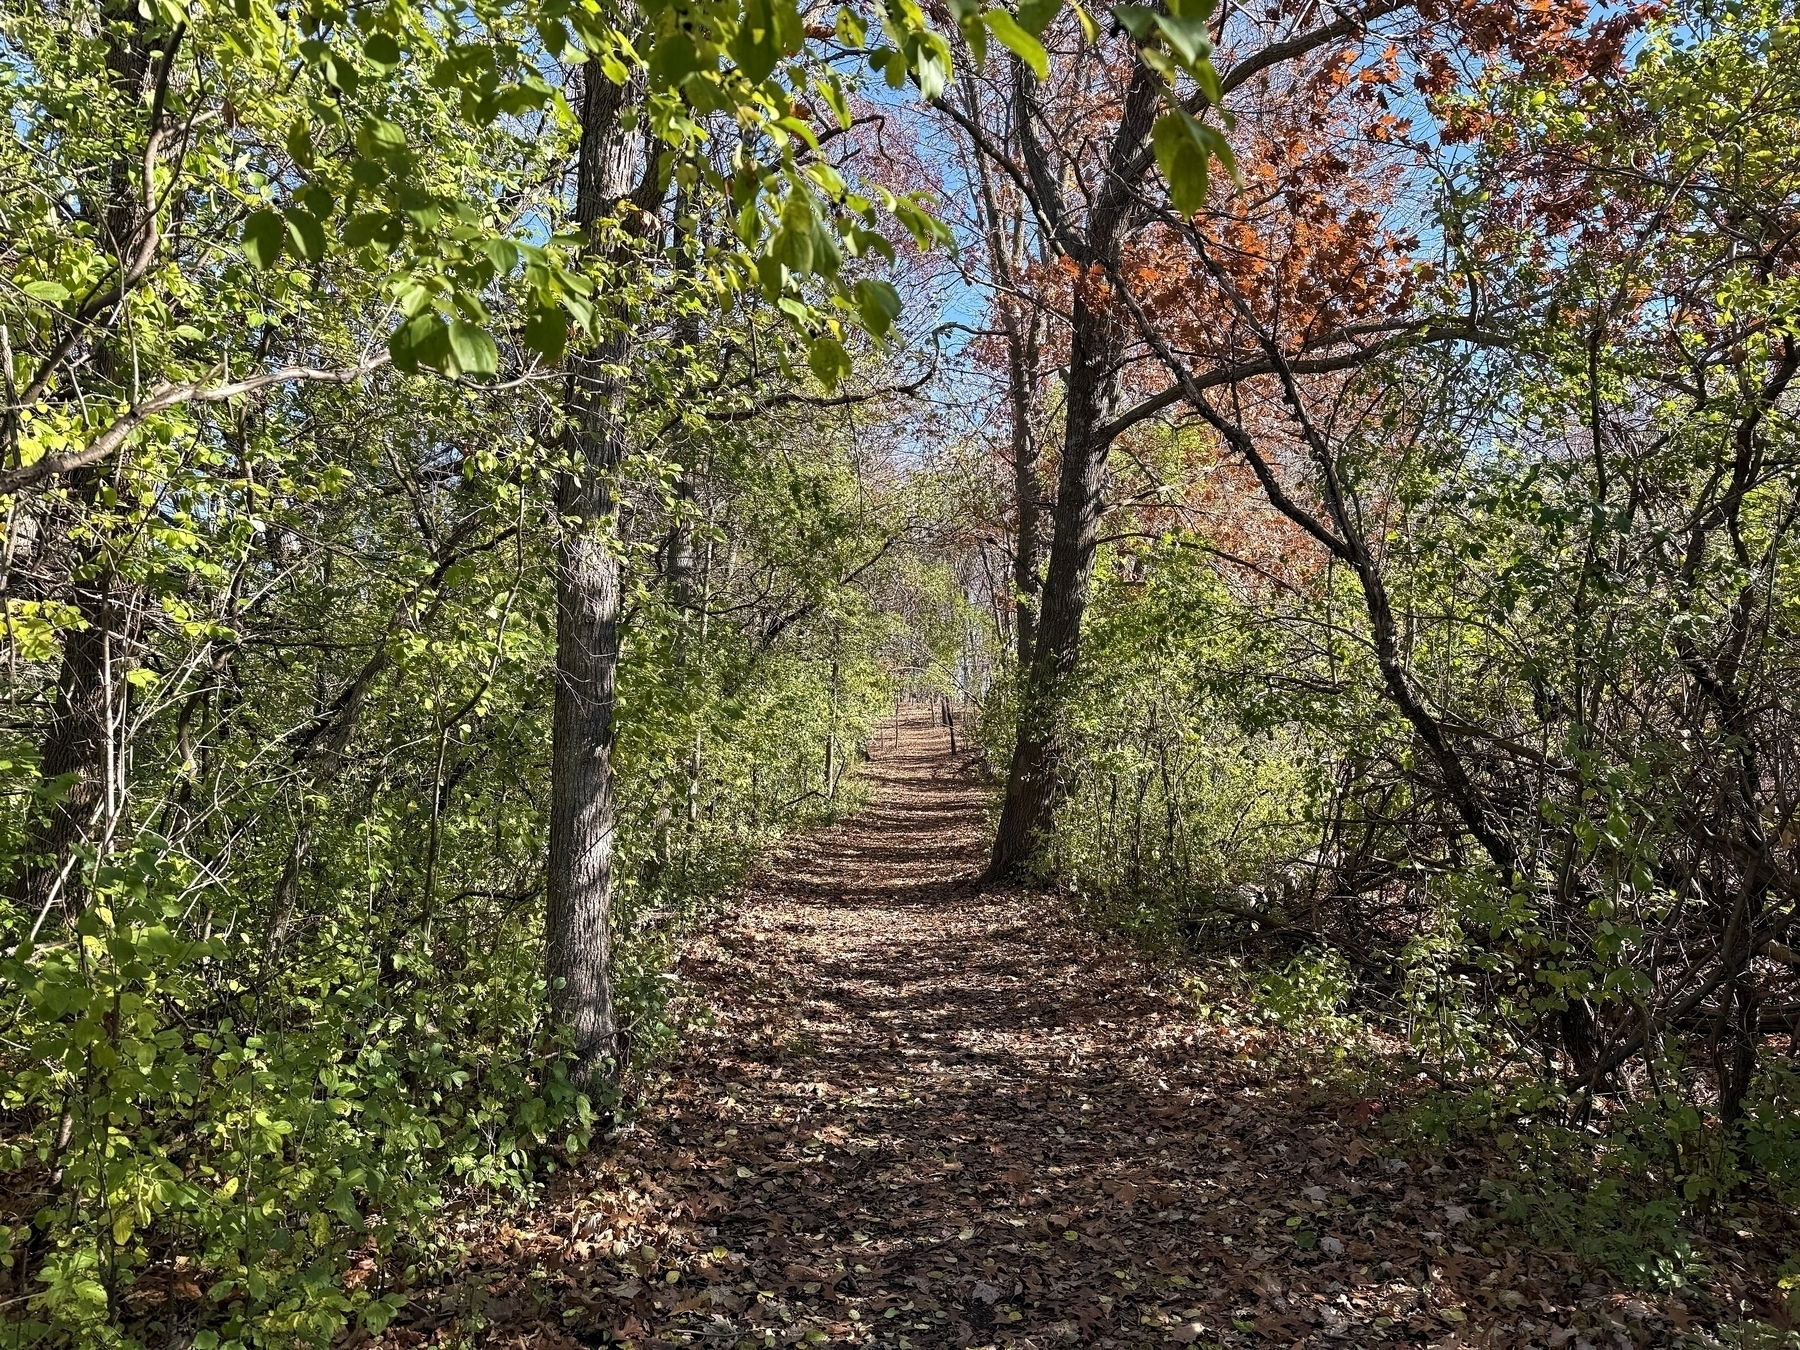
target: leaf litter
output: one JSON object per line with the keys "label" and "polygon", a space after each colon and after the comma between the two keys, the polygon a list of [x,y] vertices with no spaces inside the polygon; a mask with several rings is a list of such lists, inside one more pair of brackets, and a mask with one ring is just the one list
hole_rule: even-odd
{"label": "leaf litter", "polygon": [[689,944],[677,967],[689,1020],[681,1048],[639,1115],[523,1212],[464,1221],[462,1267],[412,1297],[383,1345],[476,1344],[511,1347],[853,1345],[889,1347],[1396,1346],[1595,1350],[1681,1343],[1694,1321],[1680,1300],[1600,1285],[1565,1252],[1475,1248],[1482,1156],[1399,1157],[1379,1102],[1324,1093],[1289,1056],[1272,1056],[1270,1028],[1205,1019],[1157,967],[1086,934],[1057,897],[1022,889],[981,891],[986,792],[927,717],[915,713],[866,769],[876,793],[867,810],[778,854],[721,920]]}

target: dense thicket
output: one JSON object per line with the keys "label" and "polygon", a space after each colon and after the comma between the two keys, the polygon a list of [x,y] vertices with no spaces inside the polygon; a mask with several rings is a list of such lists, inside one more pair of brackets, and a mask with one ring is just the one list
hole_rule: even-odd
{"label": "dense thicket", "polygon": [[[718,184],[660,157],[641,81],[565,66],[581,114],[533,73],[502,114],[460,106],[446,68],[503,48],[508,14],[459,51],[427,15],[110,7],[15,6],[0,25],[11,135],[3,153],[6,548],[5,901],[4,1298],[9,1337],[87,1344],[185,1335],[262,1344],[324,1341],[354,1317],[376,1330],[393,1310],[385,1277],[350,1287],[342,1277],[356,1257],[415,1251],[447,1196],[515,1192],[586,1141],[661,1042],[672,938],[781,831],[833,813],[892,679],[877,657],[894,639],[871,595],[910,589],[893,547],[915,524],[907,490],[849,421],[850,386],[830,406],[804,364],[838,325],[803,331],[765,300],[731,301],[749,273]],[[597,140],[611,146],[637,205],[589,179]],[[562,703],[586,703],[606,725],[564,727]],[[878,305],[893,291],[871,279],[844,293]],[[581,1045],[581,1018],[597,1009],[605,1040]],[[549,902],[559,889],[587,907],[575,919]],[[550,828],[559,794],[576,828]]]}
{"label": "dense thicket", "polygon": [[993,640],[1015,650],[1014,674],[986,695],[988,753],[1010,770],[992,871],[1055,874],[1154,940],[1204,950],[1249,943],[1327,1006],[1349,1004],[1409,1037],[1453,1112],[1550,1148],[1497,1183],[1504,1193],[1590,1179],[1594,1136],[1563,1137],[1556,1122],[1607,1125],[1600,1161],[1619,1175],[1590,1193],[1670,1248],[1722,1196],[1750,1189],[1785,1206],[1795,1182],[1793,1061],[1800,981],[1789,939],[1796,898],[1795,546],[1796,198],[1791,13],[1699,5],[1659,16],[1398,9],[1358,34],[1277,11],[1225,24],[1242,58],[1223,75],[1242,187],[1185,216],[1146,179],[1134,104],[1146,75],[1060,53],[1047,80],[966,81],[947,128],[988,175],[969,227],[986,232],[995,294],[990,366],[1014,413],[1012,441],[994,445],[993,516],[1016,577]]}

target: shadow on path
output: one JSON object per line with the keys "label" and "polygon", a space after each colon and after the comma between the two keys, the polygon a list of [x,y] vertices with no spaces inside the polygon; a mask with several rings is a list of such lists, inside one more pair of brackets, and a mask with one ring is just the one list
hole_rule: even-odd
{"label": "shadow on path", "polygon": [[1145,966],[1088,938],[1055,899],[1031,892],[980,892],[985,796],[926,714],[913,714],[867,769],[876,797],[861,815],[778,854],[732,913],[690,948],[677,970],[699,1017],[646,1114],[605,1159],[547,1198],[537,1231],[510,1239],[533,1268],[490,1312],[525,1345],[858,1345],[890,1347],[1256,1345],[1567,1345],[1559,1311],[1520,1263],[1482,1255],[1456,1238],[1474,1203],[1475,1170],[1426,1178],[1382,1152],[1368,1103],[1328,1102],[1302,1071],[1271,1069],[1259,1030],[1211,1024]]}

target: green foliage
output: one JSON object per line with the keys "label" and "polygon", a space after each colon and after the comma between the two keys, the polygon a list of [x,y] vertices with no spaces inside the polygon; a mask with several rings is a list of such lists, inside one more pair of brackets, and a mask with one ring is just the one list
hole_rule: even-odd
{"label": "green foliage", "polygon": [[1340,1033],[1351,1024],[1343,1016],[1354,988],[1351,970],[1341,955],[1329,949],[1301,954],[1281,969],[1266,971],[1259,984],[1256,1003],[1260,1011],[1272,1021],[1290,1031]]}
{"label": "green foliage", "polygon": [[[1074,787],[1061,809],[1053,866],[1072,880],[1110,922],[1162,943],[1191,941],[1219,900],[1238,907],[1251,902],[1240,893],[1297,860],[1309,841],[1309,816],[1320,789],[1314,748],[1276,724],[1284,696],[1266,680],[1275,653],[1267,627],[1235,605],[1190,538],[1170,537],[1146,553],[1111,559],[1099,570],[1084,653],[1084,672],[1063,714]],[[1004,685],[990,697],[989,734],[1010,732]],[[1007,746],[989,744],[994,762]]]}
{"label": "green foliage", "polygon": [[[141,1343],[181,1324],[242,1345],[321,1344],[355,1319],[378,1330],[405,1290],[342,1278],[357,1261],[396,1271],[433,1260],[435,1220],[449,1196],[515,1198],[584,1144],[612,1102],[592,1102],[565,1080],[559,1034],[545,1019],[540,926],[549,703],[544,675],[554,637],[547,530],[526,526],[518,468],[487,450],[507,428],[488,402],[398,380],[342,402],[395,429],[393,445],[335,437],[336,419],[186,487],[182,552],[153,555],[181,602],[135,681],[134,830],[125,846],[88,853],[46,914],[0,903],[1,977],[22,1008],[5,1044],[8,1170],[27,1206],[5,1215],[30,1338],[51,1343]],[[782,831],[831,815],[855,796],[842,780],[890,693],[872,648],[886,629],[843,579],[880,550],[885,526],[829,433],[803,453],[771,447],[774,429],[715,441],[702,475],[705,605],[678,603],[654,572],[659,532],[630,547],[639,589],[621,682],[616,981],[634,1066],[648,1067],[668,1044],[666,969],[677,934]],[[638,463],[640,523],[675,509],[659,460]],[[16,790],[5,825],[16,867],[25,821],[50,799]],[[35,755],[14,753],[13,784],[35,789]],[[23,671],[40,689],[57,667],[47,647]],[[458,473],[418,486],[447,452]],[[123,541],[118,564],[151,566]],[[392,511],[411,489],[415,517]]]}
{"label": "green foliage", "polygon": [[[0,980],[16,1013],[0,1046],[5,1332],[29,1344],[323,1345],[355,1321],[376,1331],[405,1299],[405,1280],[455,1256],[440,1240],[444,1204],[516,1202],[620,1110],[669,1041],[667,968],[676,937],[785,830],[828,817],[856,798],[845,778],[889,689],[873,650],[884,630],[855,579],[891,536],[890,498],[868,492],[841,425],[747,412],[792,386],[804,350],[773,312],[741,304],[729,319],[687,278],[698,252],[637,250],[598,268],[636,334],[622,410],[634,450],[614,486],[630,510],[614,531],[630,587],[621,681],[614,973],[631,1063],[618,1100],[591,1100],[568,1083],[561,1034],[546,1018],[542,944],[560,426],[544,420],[540,395],[563,377],[546,371],[507,390],[386,370],[354,381],[285,381],[163,408],[104,470],[9,499],[5,780]],[[246,203],[201,174],[242,186],[242,162],[226,153],[281,107],[269,84],[245,88],[234,128],[203,121],[188,150],[181,249],[151,271],[90,365],[17,414],[19,461],[81,450],[106,419],[124,351],[155,386],[300,365],[352,367],[385,338],[394,277],[351,250],[311,258],[306,234],[261,232],[269,267],[245,269],[227,248]],[[15,105],[60,127],[110,109],[89,145],[44,131],[80,179],[99,182],[131,119],[102,79],[63,97],[49,77]],[[505,136],[460,135],[423,92],[402,125],[411,173],[458,176],[518,149]],[[529,368],[473,308],[419,306],[460,371]],[[100,767],[44,776],[73,719],[58,690],[86,680],[107,707]],[[59,232],[46,225],[18,242],[19,269],[105,272],[92,227]],[[32,318],[49,283],[0,295],[20,388],[59,331]],[[21,221],[51,209],[28,154],[19,147],[3,207]],[[28,10],[7,33],[58,73],[60,27]],[[729,389],[711,363],[751,346],[771,365]],[[670,540],[687,530],[694,559],[685,590],[669,578]],[[862,277],[861,304],[892,313],[886,282]],[[538,170],[570,149],[553,121],[539,152]],[[54,833],[69,803],[83,812],[65,848]],[[402,143],[374,126],[370,147]],[[492,315],[517,313],[490,289]]]}
{"label": "green foliage", "polygon": [[120,1341],[118,1322],[159,1266],[166,1295],[188,1283],[217,1310],[220,1344],[320,1343],[352,1319],[379,1331],[401,1299],[336,1281],[357,1252],[385,1254],[437,1213],[445,1184],[516,1185],[530,1176],[543,1149],[578,1150],[593,1128],[589,1104],[556,1073],[553,1039],[515,1041],[538,1017],[542,985],[521,943],[470,964],[437,992],[383,990],[368,927],[354,912],[320,916],[319,930],[279,998],[256,987],[242,931],[186,938],[196,906],[216,911],[221,901],[152,838],[140,837],[131,860],[100,868],[91,881],[92,902],[65,941],[19,947],[3,971],[25,1004],[16,1033],[23,1055],[5,1093],[5,1110],[41,1122],[17,1147],[16,1164],[54,1178],[26,1234],[39,1249],[32,1302],[43,1336],[96,1344]]}

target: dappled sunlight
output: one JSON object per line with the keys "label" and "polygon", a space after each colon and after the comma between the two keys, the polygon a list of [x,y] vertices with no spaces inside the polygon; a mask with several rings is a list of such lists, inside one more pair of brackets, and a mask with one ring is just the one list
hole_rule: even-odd
{"label": "dappled sunlight", "polygon": [[1200,1020],[1175,984],[1125,951],[1096,943],[1054,897],[1022,889],[983,892],[974,882],[984,860],[984,791],[921,712],[867,768],[877,794],[863,814],[781,852],[730,916],[692,946],[677,968],[697,1020],[662,1092],[600,1162],[560,1188],[508,1238],[512,1252],[478,1275],[495,1344],[996,1346],[1242,1344],[1565,1345],[1575,1324],[1642,1328],[1661,1309],[1570,1280],[1554,1256],[1483,1255],[1471,1231],[1483,1158],[1412,1159],[1381,1131],[1381,1108],[1326,1089],[1267,1027]]}

